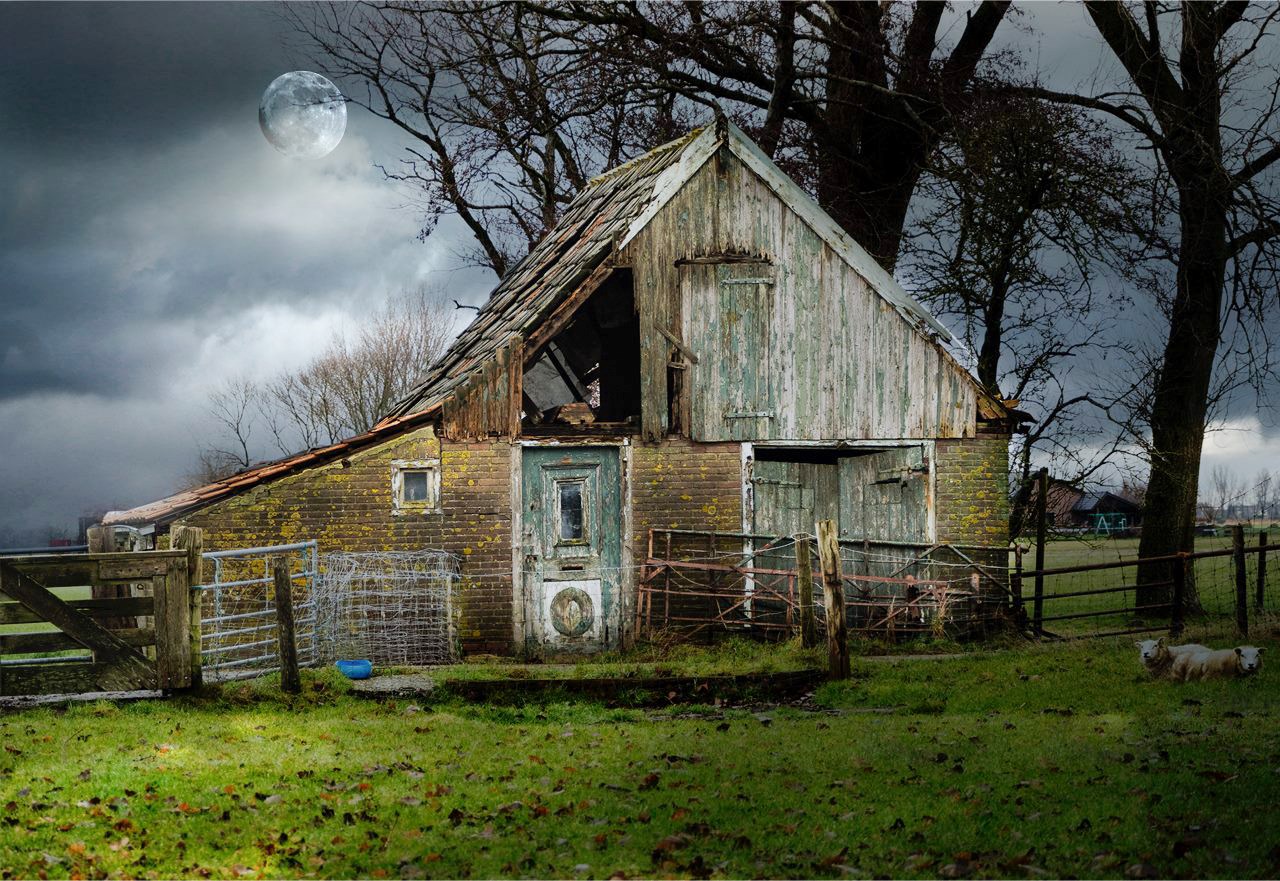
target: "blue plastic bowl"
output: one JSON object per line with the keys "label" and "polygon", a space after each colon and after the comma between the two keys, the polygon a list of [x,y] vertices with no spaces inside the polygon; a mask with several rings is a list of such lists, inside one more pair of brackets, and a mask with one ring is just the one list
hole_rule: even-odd
{"label": "blue plastic bowl", "polygon": [[372,671],[372,665],[370,660],[337,660],[336,666],[344,676],[350,679],[356,680],[370,678]]}

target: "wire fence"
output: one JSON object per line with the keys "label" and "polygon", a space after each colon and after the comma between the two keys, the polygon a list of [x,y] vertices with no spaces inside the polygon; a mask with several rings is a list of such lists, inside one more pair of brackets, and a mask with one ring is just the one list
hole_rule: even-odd
{"label": "wire fence", "polygon": [[1242,534],[1198,539],[1195,554],[1144,560],[1137,558],[1137,539],[1047,542],[1044,569],[1020,571],[1016,559],[1014,566],[1015,597],[1030,634],[1046,638],[1080,639],[1169,630],[1192,641],[1232,641],[1275,631],[1280,622],[1280,584],[1280,547],[1270,544],[1266,531],[1248,535]]}
{"label": "wire fence", "polygon": [[[711,640],[733,631],[783,639],[799,631],[802,616],[801,567],[797,560],[798,544],[812,545],[806,538],[700,532],[684,530],[651,530],[647,560],[638,580],[635,629],[642,639],[667,630],[689,639]],[[926,632],[941,636],[973,636],[1007,624],[1010,609],[1008,548],[941,544],[922,545],[866,540],[848,540],[840,542],[841,568],[847,629],[856,634],[897,640]],[[825,609],[817,556],[811,551],[810,567],[816,588],[810,601],[819,629],[825,629]]]}
{"label": "wire fence", "polygon": [[425,665],[449,663],[456,659],[453,593],[459,574],[459,560],[455,555],[441,551],[336,553],[324,556],[324,570],[316,585],[316,600],[321,626],[319,654],[327,660],[364,658],[381,665]]}

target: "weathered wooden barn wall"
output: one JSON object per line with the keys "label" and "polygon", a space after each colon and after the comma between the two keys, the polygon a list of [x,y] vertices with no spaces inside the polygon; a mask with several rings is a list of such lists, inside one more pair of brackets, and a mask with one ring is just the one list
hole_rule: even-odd
{"label": "weathered wooden barn wall", "polygon": [[[510,653],[512,628],[510,441],[441,442],[429,426],[349,456],[345,464],[337,461],[276,480],[209,506],[179,521],[205,530],[205,550],[219,550],[317,539],[320,552],[442,549],[460,556],[462,576],[457,597],[461,615],[459,631],[464,652]],[[391,463],[395,460],[439,460],[441,469],[441,511],[392,514]]]}
{"label": "weathered wooden barn wall", "polygon": [[452,439],[469,439],[493,436],[514,437],[519,434],[523,362],[521,341],[516,337],[505,344],[464,382],[457,387],[443,402],[442,436]]}
{"label": "weathered wooden barn wall", "polygon": [[[643,422],[645,438],[659,437],[668,427],[668,363],[676,348],[656,329],[661,326],[681,339],[699,360],[688,368],[679,408],[694,440],[796,440],[965,437],[974,435],[976,404],[972,379],[937,345],[919,333],[755,174],[724,148],[696,174],[628,245],[640,314],[649,318],[641,327]],[[770,262],[681,262],[721,254],[760,255]]]}

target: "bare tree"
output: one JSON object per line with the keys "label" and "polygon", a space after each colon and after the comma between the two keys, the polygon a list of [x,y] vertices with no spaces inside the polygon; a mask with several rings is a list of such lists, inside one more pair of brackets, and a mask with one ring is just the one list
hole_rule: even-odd
{"label": "bare tree", "polygon": [[1259,519],[1264,522],[1269,518],[1274,503],[1273,492],[1274,483],[1272,473],[1264,468],[1257,471],[1253,491]]}
{"label": "bare tree", "polygon": [[1226,465],[1218,464],[1211,469],[1208,502],[1213,507],[1215,521],[1226,520],[1230,513],[1231,506],[1237,503],[1244,496],[1246,491],[1242,480]]}
{"label": "bare tree", "polygon": [[420,6],[386,2],[288,7],[297,27],[359,102],[412,136],[416,144],[393,177],[416,184],[426,198],[426,235],[445,212],[456,214],[475,235],[479,261],[500,274],[552,225],[569,198],[595,173],[683,131],[708,106],[720,106],[757,138],[766,152],[813,189],[820,204],[886,267],[893,268],[909,203],[928,159],[982,78],[981,64],[1010,3],[984,0],[961,19],[942,4],[782,2],[497,4],[448,2]]}
{"label": "bare tree", "polygon": [[445,348],[453,334],[453,313],[436,296],[421,291],[396,298],[370,316],[354,334],[337,333],[326,349],[303,368],[282,373],[264,386],[263,411],[281,453],[332,443],[343,438],[368,431],[405,395]]}
{"label": "bare tree", "polygon": [[201,469],[227,474],[249,467],[252,463],[253,434],[263,394],[257,383],[243,375],[226,381],[210,394],[209,412],[220,428],[220,436],[215,442],[204,447],[200,455]]}
{"label": "bare tree", "polygon": [[[1011,485],[1022,487],[1014,499],[1010,528],[1018,535],[1032,484],[1032,457],[1052,458],[1056,475],[1077,486],[1087,481],[1116,454],[1115,430],[1101,414],[1110,404],[1097,390],[1092,373],[1095,364],[1121,344],[1109,331],[1124,300],[1111,291],[1095,288],[1095,278],[1122,259],[1114,243],[1125,240],[1133,223],[1130,195],[1136,174],[1113,147],[1111,133],[1081,110],[1015,94],[978,98],[966,111],[953,137],[940,148],[920,189],[924,210],[913,216],[904,242],[904,272],[917,283],[918,295],[951,324],[975,353],[977,378],[993,395],[1014,400],[1035,419],[1026,432],[1016,437],[1011,459]],[[1083,362],[1085,369],[1073,375],[1073,368]]]}
{"label": "bare tree", "polygon": [[201,448],[195,468],[185,477],[186,486],[197,486],[220,480],[248,467],[265,453],[263,433],[269,433],[279,454],[285,454],[325,445],[370,430],[416,383],[453,337],[454,314],[435,294],[422,291],[393,298],[351,333],[338,332],[320,354],[300,369],[283,372],[261,384],[244,377],[229,381],[211,393],[209,412],[222,431],[219,441]]}
{"label": "bare tree", "polygon": [[[1169,212],[1159,198],[1153,200],[1153,233],[1173,217],[1167,245],[1155,240],[1155,255],[1175,266],[1173,293],[1167,302],[1168,328],[1164,346],[1154,364],[1152,388],[1142,406],[1149,428],[1150,474],[1139,555],[1155,557],[1192,549],[1196,493],[1203,440],[1213,400],[1227,400],[1240,379],[1258,389],[1273,375],[1267,321],[1275,309],[1280,213],[1277,206],[1275,166],[1280,157],[1280,62],[1274,50],[1280,6],[1230,2],[1144,4],[1139,15],[1118,0],[1091,0],[1085,4],[1092,21],[1131,81],[1133,90],[1088,96],[1039,93],[1105,113],[1129,126],[1151,145],[1153,159],[1168,179]],[[1140,566],[1139,584],[1168,580],[1164,566]],[[1214,393],[1215,372],[1222,373],[1225,361],[1233,376]],[[1158,589],[1142,590],[1142,603],[1158,602]],[[1231,343],[1220,353],[1225,331]]]}

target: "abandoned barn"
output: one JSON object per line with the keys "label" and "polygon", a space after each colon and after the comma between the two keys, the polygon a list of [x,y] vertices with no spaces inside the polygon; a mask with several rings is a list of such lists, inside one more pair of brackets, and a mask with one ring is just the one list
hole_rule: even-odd
{"label": "abandoned barn", "polygon": [[835,519],[843,539],[892,541],[924,547],[951,542],[1003,546],[1007,539],[1007,456],[1011,411],[988,395],[948,349],[949,334],[738,129],[722,120],[597,177],[577,196],[553,231],[497,286],[475,318],[409,395],[369,433],[280,460],[108,518],[162,535],[174,524],[200,526],[207,551],[315,539],[322,551],[443,549],[459,556],[461,576],[457,594],[462,651],[504,654],[541,647],[588,650],[623,643],[632,625],[637,575],[653,530],[686,530],[729,536],[742,545],[813,529],[815,519]]}

